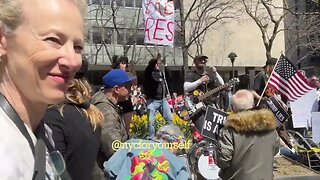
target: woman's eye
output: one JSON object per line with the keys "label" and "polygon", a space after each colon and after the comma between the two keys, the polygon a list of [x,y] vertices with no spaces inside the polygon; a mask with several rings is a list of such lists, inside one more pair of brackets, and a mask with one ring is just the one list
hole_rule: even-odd
{"label": "woman's eye", "polygon": [[77,53],[81,53],[83,49],[83,46],[79,45],[75,45],[74,48]]}
{"label": "woman's eye", "polygon": [[49,37],[45,39],[46,41],[55,45],[61,45],[61,43],[59,39],[54,37]]}

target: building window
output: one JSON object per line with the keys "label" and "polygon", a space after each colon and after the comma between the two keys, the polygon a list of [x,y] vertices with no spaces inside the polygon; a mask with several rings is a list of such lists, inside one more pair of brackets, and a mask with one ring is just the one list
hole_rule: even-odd
{"label": "building window", "polygon": [[104,28],[104,43],[107,44],[112,44],[112,40],[113,30],[112,28]]}
{"label": "building window", "polygon": [[134,7],[134,0],[125,0],[125,7]]}
{"label": "building window", "polygon": [[177,31],[175,31],[174,36],[174,43],[175,45],[180,46],[182,45],[182,40],[183,38],[181,32]]}
{"label": "building window", "polygon": [[[92,4],[95,4],[99,5],[103,4],[104,5],[110,5],[111,0],[92,0]],[[91,0],[87,0],[89,1]]]}
{"label": "building window", "polygon": [[111,44],[112,42],[113,29],[111,28],[94,27],[92,29],[92,43],[96,44],[100,44],[104,43],[107,44]]}
{"label": "building window", "polygon": [[118,29],[119,34],[118,32],[117,35],[117,44],[123,45],[124,43],[125,45],[125,33],[124,29]]}
{"label": "building window", "polygon": [[119,6],[124,6],[123,1],[125,0],[116,0],[116,5]]}
{"label": "building window", "polygon": [[141,9],[142,5],[142,0],[135,0],[135,7],[140,7]]}
{"label": "building window", "polygon": [[102,42],[101,34],[99,30],[99,28],[95,27],[93,27],[92,30],[92,43],[95,44],[101,44]]}
{"label": "building window", "polygon": [[137,45],[144,45],[144,30],[142,29],[143,30],[138,30],[137,35],[137,43],[136,41]]}

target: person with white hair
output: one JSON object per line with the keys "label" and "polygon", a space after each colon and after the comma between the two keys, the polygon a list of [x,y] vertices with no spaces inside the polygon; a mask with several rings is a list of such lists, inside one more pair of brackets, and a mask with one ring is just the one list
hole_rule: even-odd
{"label": "person with white hair", "polygon": [[175,155],[180,148],[187,148],[192,145],[187,143],[182,132],[178,126],[171,124],[160,127],[156,134],[156,140],[131,139],[121,145],[117,144],[119,149],[109,160],[104,163],[105,171],[107,179],[115,179],[119,180],[126,179],[172,179],[179,180],[188,179],[189,175],[187,171],[187,166],[184,160]]}
{"label": "person with white hair", "polygon": [[[64,101],[68,86],[74,76],[81,66],[82,51],[84,46],[84,15],[88,13],[85,11],[87,4],[85,0],[0,0],[0,116],[0,160],[1,164],[0,173],[0,179],[17,179],[21,180],[40,179],[58,179],[63,168],[58,172],[50,160],[49,156],[46,157],[46,147],[42,139],[36,137],[38,129],[43,127],[45,130],[43,136],[52,141],[52,132],[48,126],[44,125],[42,119],[49,104],[56,104]],[[60,158],[59,153],[56,153]]]}
{"label": "person with white hair", "polygon": [[221,169],[219,175],[223,180],[227,180],[231,179],[236,180],[241,180],[246,179],[250,180],[263,179],[273,179],[273,161],[274,155],[279,151],[279,138],[276,131],[277,123],[275,116],[270,110],[264,109],[254,110],[254,98],[252,92],[248,90],[239,90],[233,95],[231,100],[232,104],[232,108],[235,113],[229,116],[226,120],[224,126],[220,131],[218,139],[217,158],[217,164]]}

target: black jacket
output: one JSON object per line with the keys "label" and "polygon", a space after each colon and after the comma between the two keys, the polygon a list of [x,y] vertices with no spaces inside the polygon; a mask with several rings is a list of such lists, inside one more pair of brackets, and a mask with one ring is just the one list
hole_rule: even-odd
{"label": "black jacket", "polygon": [[81,113],[80,109],[73,105],[65,104],[63,111],[63,117],[60,113],[56,107],[52,107],[47,110],[45,115],[43,119],[46,124],[52,129],[53,133],[53,139],[55,143],[55,148],[61,152],[64,158],[66,163],[66,167],[72,179],[83,180],[88,180],[92,179],[92,174],[94,165],[100,145],[101,133],[101,128],[97,127],[94,131],[91,124],[87,118]]}
{"label": "black jacket", "polygon": [[165,78],[167,81],[168,77],[168,76],[167,72],[165,77],[164,77],[162,72],[155,70],[149,72],[145,72],[144,81],[143,88],[144,86],[144,93],[147,97],[147,99],[157,99],[159,100],[165,98],[167,93],[167,89],[165,81]]}

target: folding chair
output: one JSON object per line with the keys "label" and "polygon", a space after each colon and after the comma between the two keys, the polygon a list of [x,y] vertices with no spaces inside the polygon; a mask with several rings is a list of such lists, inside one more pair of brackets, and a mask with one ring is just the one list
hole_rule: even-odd
{"label": "folding chair", "polygon": [[309,138],[305,138],[298,132],[290,130],[288,130],[288,133],[296,140],[298,144],[295,144],[294,147],[298,152],[302,155],[306,165],[310,168],[317,170],[320,170],[320,150],[319,146],[310,139]]}

